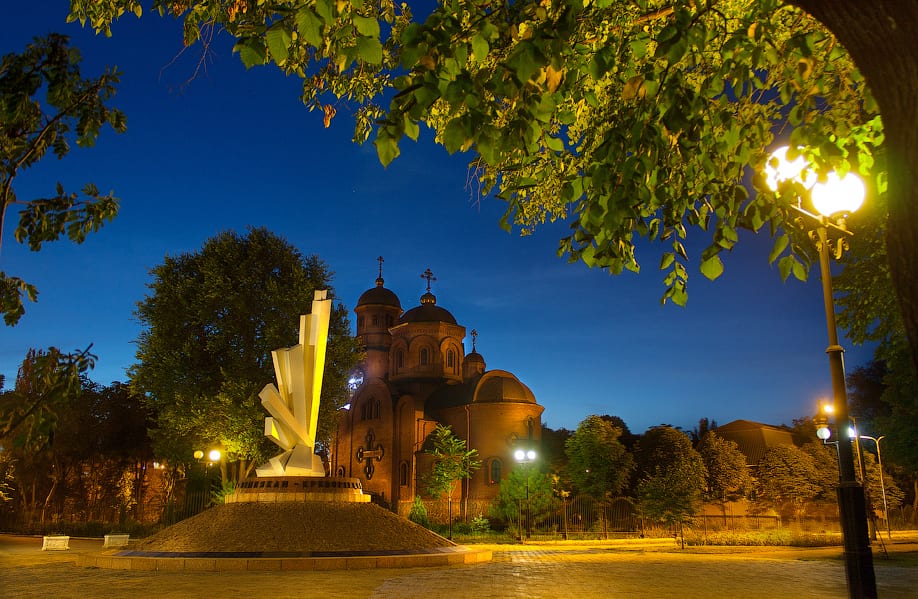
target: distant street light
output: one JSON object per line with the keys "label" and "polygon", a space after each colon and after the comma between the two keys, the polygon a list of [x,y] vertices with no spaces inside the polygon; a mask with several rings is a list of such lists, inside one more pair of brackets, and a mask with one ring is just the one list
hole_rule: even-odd
{"label": "distant street light", "polygon": [[[826,352],[829,356],[837,428],[848,422],[848,405],[843,356],[844,349],[839,345],[831,280],[828,228],[842,236],[833,252],[835,259],[840,258],[845,236],[851,234],[845,227],[845,215],[858,209],[864,200],[865,190],[863,183],[852,172],[840,177],[833,171],[824,182],[819,182],[814,170],[801,155],[791,162],[787,156],[789,148],[785,146],[774,151],[766,164],[765,172],[766,182],[775,192],[783,182],[797,182],[807,189],[806,195],[819,214],[815,214],[797,205],[795,210],[816,224],[814,240],[818,251],[829,342]],[[847,584],[850,598],[877,597],[875,576],[871,551],[869,546],[864,489],[857,481],[854,468],[852,446],[840,438],[838,444],[839,474],[838,499],[843,536]]]}
{"label": "distant street light", "polygon": [[878,437],[874,437],[867,435],[860,435],[860,439],[868,439],[874,441],[877,449],[877,456],[878,466],[880,470],[880,476],[881,490],[883,502],[884,514],[889,539],[891,540],[891,531],[890,527],[888,509],[885,487],[882,461],[880,445],[880,441],[885,438],[885,434]]}
{"label": "distant street light", "polygon": [[[526,482],[526,538],[531,539],[531,514],[530,503],[529,480],[530,472],[528,467],[525,472]],[[522,465],[530,464],[536,460],[537,455],[535,451],[531,449],[527,450],[517,449],[514,454],[515,460]]]}

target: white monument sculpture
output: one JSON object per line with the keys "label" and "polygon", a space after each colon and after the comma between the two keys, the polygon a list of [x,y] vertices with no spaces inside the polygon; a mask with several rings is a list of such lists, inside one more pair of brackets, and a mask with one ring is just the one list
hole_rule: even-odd
{"label": "white monument sculpture", "polygon": [[314,452],[316,429],[323,375],[331,306],[326,290],[316,290],[310,314],[300,316],[299,343],[292,347],[278,349],[272,352],[277,385],[268,383],[259,394],[262,404],[271,415],[265,419],[265,434],[285,451],[256,469],[257,477],[298,476],[310,476],[325,477],[325,471],[321,458]]}

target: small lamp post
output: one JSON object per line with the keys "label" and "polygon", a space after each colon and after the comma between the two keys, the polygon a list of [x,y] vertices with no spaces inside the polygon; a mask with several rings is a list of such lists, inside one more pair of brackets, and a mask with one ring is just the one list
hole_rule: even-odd
{"label": "small lamp post", "polygon": [[[531,539],[531,514],[530,503],[529,480],[530,472],[527,466],[525,473],[526,479],[526,538]],[[517,449],[513,455],[518,464],[525,465],[530,464],[535,461],[537,455],[535,451],[531,449],[527,450]]]}
{"label": "small lamp post", "polygon": [[[774,150],[766,165],[765,171],[766,183],[775,192],[783,182],[796,182],[808,190],[807,196],[819,214],[814,214],[798,206],[797,211],[815,223],[815,239],[818,252],[829,343],[826,352],[829,358],[837,427],[845,426],[848,420],[848,407],[843,356],[844,349],[839,345],[834,306],[829,255],[828,228],[844,236],[833,250],[834,258],[840,258],[845,236],[851,234],[845,227],[845,216],[859,208],[865,198],[865,189],[862,181],[851,172],[842,177],[835,172],[830,172],[824,182],[819,182],[814,171],[801,155],[792,161],[788,159],[788,146]],[[851,443],[844,442],[839,434],[838,452],[839,466],[838,500],[843,537],[847,584],[850,598],[877,597],[875,576],[871,551],[869,547],[864,489],[856,480]]]}
{"label": "small lamp post", "polygon": [[868,439],[874,441],[877,449],[877,458],[880,475],[881,490],[884,512],[884,516],[886,523],[888,537],[891,541],[891,530],[889,520],[888,508],[886,495],[881,453],[880,444],[881,440],[885,438],[885,434],[879,437],[875,437],[867,435],[860,435],[860,439]]}

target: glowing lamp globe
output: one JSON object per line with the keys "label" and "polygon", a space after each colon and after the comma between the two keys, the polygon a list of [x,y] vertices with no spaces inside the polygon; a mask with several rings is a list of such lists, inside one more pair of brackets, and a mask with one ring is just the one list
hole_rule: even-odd
{"label": "glowing lamp globe", "polygon": [[840,213],[853,213],[863,204],[866,193],[865,185],[861,179],[850,171],[843,177],[839,177],[837,173],[833,171],[828,174],[826,182],[817,182],[812,188],[811,197],[814,208],[822,215],[829,216]]}
{"label": "glowing lamp globe", "polygon": [[212,462],[217,462],[220,460],[221,456],[221,452],[215,449],[210,451],[208,455],[208,459]]}
{"label": "glowing lamp globe", "polygon": [[533,450],[528,450],[526,454],[526,458],[531,461],[536,459],[536,452]]}
{"label": "glowing lamp globe", "polygon": [[818,438],[824,442],[828,440],[831,436],[831,430],[827,427],[822,426],[818,428],[816,432]]}
{"label": "glowing lamp globe", "polygon": [[517,461],[521,461],[525,459],[525,451],[521,449],[519,449],[514,452],[514,457]]}
{"label": "glowing lamp globe", "polygon": [[196,450],[193,454],[194,458],[198,460],[202,459],[204,455],[204,452],[200,450]]}

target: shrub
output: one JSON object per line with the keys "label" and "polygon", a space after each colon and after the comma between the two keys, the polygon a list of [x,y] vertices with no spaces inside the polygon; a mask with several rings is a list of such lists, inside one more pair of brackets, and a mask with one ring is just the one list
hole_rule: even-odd
{"label": "shrub", "polygon": [[421,500],[420,496],[415,496],[409,515],[409,520],[426,528],[430,529],[430,524],[426,508]]}

